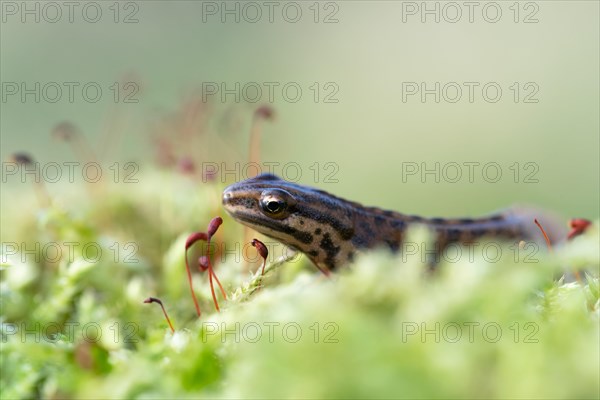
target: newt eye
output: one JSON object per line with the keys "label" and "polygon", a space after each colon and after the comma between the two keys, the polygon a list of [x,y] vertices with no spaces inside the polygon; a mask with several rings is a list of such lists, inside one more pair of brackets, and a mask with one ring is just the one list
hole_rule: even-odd
{"label": "newt eye", "polygon": [[259,202],[261,209],[265,215],[276,218],[282,218],[287,216],[289,207],[295,203],[294,199],[290,193],[280,189],[270,189],[262,192]]}
{"label": "newt eye", "polygon": [[286,205],[283,201],[277,200],[269,200],[265,205],[265,211],[275,214],[285,209]]}

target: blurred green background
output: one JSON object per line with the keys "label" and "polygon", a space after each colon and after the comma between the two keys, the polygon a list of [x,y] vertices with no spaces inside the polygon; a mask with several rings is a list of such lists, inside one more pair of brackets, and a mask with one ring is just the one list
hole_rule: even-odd
{"label": "blurred green background", "polygon": [[[408,213],[441,216],[481,214],[521,201],[555,209],[565,217],[599,217],[599,2],[586,1],[498,2],[503,13],[498,23],[485,22],[482,3],[474,10],[472,23],[468,21],[468,8],[461,6],[462,19],[455,23],[448,22],[455,14],[445,3],[427,2],[427,7],[440,7],[440,23],[434,22],[434,15],[407,15],[406,11],[426,3],[377,1],[297,2],[303,14],[297,23],[286,22],[282,15],[283,2],[274,11],[274,22],[269,22],[266,7],[259,22],[235,21],[233,14],[220,21],[222,2],[210,3],[219,9],[217,15],[206,15],[207,2],[181,1],[120,2],[117,24],[113,2],[99,2],[103,15],[97,24],[84,21],[80,7],[75,10],[72,24],[64,8],[62,19],[54,24],[28,16],[25,23],[3,7],[1,74],[1,82],[98,82],[105,91],[97,104],[83,101],[78,91],[72,104],[64,97],[57,103],[21,101],[18,95],[3,98],[0,124],[3,161],[14,151],[27,151],[43,162],[73,160],[71,151],[51,138],[50,131],[59,121],[68,120],[78,125],[96,149],[118,114],[121,136],[103,156],[103,162],[151,160],[150,127],[157,117],[177,110],[183,98],[206,82],[241,82],[298,82],[304,93],[297,103],[286,102],[277,88],[273,105],[277,118],[263,127],[262,154],[263,161],[300,163],[303,174],[300,182],[312,184],[347,198]],[[457,183],[435,182],[430,174],[424,184],[416,175],[402,181],[403,162],[432,163],[498,162],[504,175],[498,183],[489,183],[476,174],[474,184],[464,177]],[[478,82],[473,103],[469,102],[465,85],[461,101],[436,103],[430,94],[424,104],[416,95],[402,100],[402,82],[426,82],[429,88],[436,82]],[[196,149],[207,162],[246,161],[248,134],[237,134],[212,148]],[[125,76],[134,76],[140,86],[139,103],[113,103],[108,87]],[[221,110],[233,109],[241,115],[239,132],[246,132],[254,109],[269,99],[252,104],[232,102],[232,96],[223,104],[214,96]],[[513,182],[511,164],[536,162],[538,183]],[[336,163],[338,183],[324,182],[322,174],[315,184],[311,164]],[[487,82],[497,82],[504,92],[497,103],[484,101],[480,88]],[[323,103],[326,82],[337,84],[336,103]],[[537,84],[536,103],[523,103],[528,81]],[[315,103],[310,87],[316,81],[321,85],[320,101]],[[6,213],[7,197],[16,195],[15,191],[2,190],[2,207]],[[513,82],[520,83],[519,102],[514,102]],[[19,187],[19,183],[9,179],[5,188]],[[328,14],[337,23],[322,23]],[[319,9],[318,23],[314,23],[315,7]],[[139,22],[121,23],[127,16]],[[49,191],[60,194],[63,189],[56,186]],[[524,23],[526,16],[539,22]]]}

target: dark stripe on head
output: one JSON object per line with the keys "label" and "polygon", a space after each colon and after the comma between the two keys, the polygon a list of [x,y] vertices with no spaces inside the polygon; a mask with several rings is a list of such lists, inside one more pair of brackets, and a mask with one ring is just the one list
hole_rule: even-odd
{"label": "dark stripe on head", "polygon": [[301,231],[272,219],[259,217],[255,214],[251,214],[237,211],[231,214],[236,218],[249,223],[255,226],[263,226],[271,230],[283,233],[294,238],[302,243],[309,244],[313,242],[313,236],[308,232]]}

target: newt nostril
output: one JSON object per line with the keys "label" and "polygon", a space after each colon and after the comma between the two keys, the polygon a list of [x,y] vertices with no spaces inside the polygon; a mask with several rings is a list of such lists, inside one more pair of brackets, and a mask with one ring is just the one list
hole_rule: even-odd
{"label": "newt nostril", "polygon": [[222,202],[223,204],[227,204],[233,197],[233,194],[231,190],[227,189],[224,190],[222,197]]}

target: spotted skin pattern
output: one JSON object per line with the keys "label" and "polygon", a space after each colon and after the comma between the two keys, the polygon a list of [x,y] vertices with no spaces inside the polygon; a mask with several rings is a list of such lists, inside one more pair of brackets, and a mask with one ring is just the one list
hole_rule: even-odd
{"label": "spotted skin pattern", "polygon": [[[263,174],[229,186],[223,191],[223,207],[237,221],[261,233],[305,254],[316,266],[325,271],[333,270],[352,261],[358,251],[385,246],[394,252],[400,251],[407,227],[412,224],[423,224],[432,229],[435,235],[435,250],[438,254],[452,243],[470,244],[483,237],[515,242],[524,241],[543,242],[540,232],[533,222],[534,218],[545,219],[545,215],[536,210],[528,209],[510,209],[500,213],[476,219],[466,218],[451,219],[437,218],[427,218],[364,206],[358,203],[342,199],[324,191],[286,181],[272,174]],[[549,232],[553,243],[562,235],[554,228]]]}

